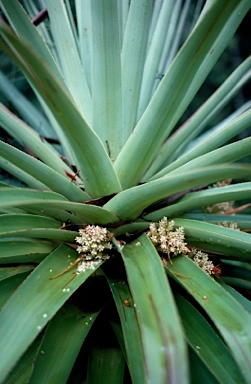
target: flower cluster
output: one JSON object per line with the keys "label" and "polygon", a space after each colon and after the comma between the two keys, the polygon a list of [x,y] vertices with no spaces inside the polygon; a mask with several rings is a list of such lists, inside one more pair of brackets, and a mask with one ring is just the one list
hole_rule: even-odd
{"label": "flower cluster", "polygon": [[[225,202],[214,204],[205,208],[205,212],[210,213],[224,213],[232,210],[234,206],[234,201],[229,201],[231,202]],[[227,180],[220,181],[212,185],[214,186],[210,187],[208,188],[219,188],[230,185],[230,184],[232,180],[230,179],[225,179]]]}
{"label": "flower cluster", "polygon": [[78,265],[76,272],[76,274],[78,274],[82,272],[85,272],[86,270],[90,270],[90,269],[94,271],[101,263],[101,260],[97,260],[83,261],[83,260],[79,262]]}
{"label": "flower cluster", "polygon": [[147,235],[157,250],[163,253],[167,254],[169,259],[173,256],[181,254],[187,254],[190,252],[186,245],[185,240],[185,236],[183,227],[180,227],[174,230],[175,221],[172,220],[168,222],[165,216],[159,223],[158,229],[155,224],[156,223],[151,223]]}
{"label": "flower cluster", "polygon": [[77,252],[82,255],[82,259],[86,261],[91,260],[104,260],[109,258],[109,255],[104,251],[112,249],[112,243],[110,242],[111,236],[107,229],[99,226],[89,225],[84,228],[79,230],[80,236],[76,237],[76,243],[80,244],[77,248]]}
{"label": "flower cluster", "polygon": [[218,224],[218,225],[223,227],[226,228],[234,229],[235,230],[240,231],[240,228],[238,228],[238,224],[235,222],[231,222],[229,223],[226,221],[223,222]]}
{"label": "flower cluster", "polygon": [[215,204],[211,206],[207,206],[205,209],[206,212],[209,213],[224,213],[230,211],[234,208],[234,201],[229,201],[231,202],[224,202]]}
{"label": "flower cluster", "polygon": [[[194,249],[190,250],[187,246],[185,240],[184,227],[179,227],[174,230],[175,222],[172,220],[168,222],[166,217],[162,217],[164,218],[159,222],[158,228],[155,223],[151,223],[147,235],[157,250],[162,253],[168,255],[168,259],[170,260],[170,258],[177,255],[182,254],[188,255],[188,257],[204,271],[211,276],[219,277],[221,273],[221,270],[219,266],[215,266],[212,261],[209,260],[208,254],[205,253],[199,250]],[[167,261],[165,258],[161,258],[164,265],[167,265]]]}
{"label": "flower cluster", "polygon": [[219,266],[215,266],[211,260],[209,260],[208,254],[201,251],[200,250],[192,249],[190,255],[189,253],[189,258],[191,258],[194,263],[198,265],[201,269],[209,275],[212,276],[219,277],[221,273],[221,269]]}
{"label": "flower cluster", "polygon": [[208,254],[201,251],[200,250],[192,249],[190,254],[189,255],[189,259],[190,257],[195,264],[196,264],[209,275],[212,275],[214,266],[213,262],[209,260],[208,255]]}

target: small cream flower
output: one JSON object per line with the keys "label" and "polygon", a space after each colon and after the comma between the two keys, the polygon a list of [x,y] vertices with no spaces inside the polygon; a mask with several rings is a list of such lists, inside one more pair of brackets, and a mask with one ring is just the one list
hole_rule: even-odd
{"label": "small cream flower", "polygon": [[220,226],[227,228],[233,229],[239,231],[241,230],[238,228],[238,224],[235,222],[231,222],[229,223],[226,221],[223,222],[218,224]]}
{"label": "small cream flower", "polygon": [[207,206],[205,209],[205,212],[210,213],[224,213],[233,210],[234,206],[234,201],[229,201],[231,202],[224,202],[215,204],[211,206]]}
{"label": "small cream flower", "polygon": [[89,225],[84,228],[79,230],[80,236],[75,239],[78,244],[81,244],[77,248],[77,252],[83,254],[83,259],[87,260],[91,260],[96,259],[96,260],[109,258],[109,256],[103,251],[112,249],[112,244],[110,241],[110,236],[108,230],[99,226]]}
{"label": "small cream flower", "polygon": [[79,230],[80,236],[76,237],[75,239],[78,244],[80,244],[77,248],[77,252],[81,254],[81,259],[78,264],[77,273],[85,272],[88,269],[95,269],[101,262],[103,260],[109,259],[110,255],[106,252],[112,249],[112,243],[110,242],[111,236],[107,229],[99,226],[89,225],[84,228]]}
{"label": "small cream flower", "polygon": [[[231,202],[225,202],[219,203],[209,206],[205,207],[205,212],[210,213],[225,213],[225,212],[233,210],[234,206],[234,201],[229,201]],[[219,188],[230,185],[232,180],[230,179],[225,179],[227,180],[220,181],[214,184],[213,185],[213,186],[208,188],[208,189],[215,188]]]}
{"label": "small cream flower", "polygon": [[158,229],[155,224],[156,223],[151,223],[147,235],[154,245],[158,251],[163,253],[167,253],[169,260],[171,256],[175,256],[179,254],[186,254],[190,252],[188,248],[186,247],[187,243],[185,243],[185,236],[183,227],[180,227],[175,230],[173,230],[175,224],[173,220],[168,222],[165,216],[159,223]]}
{"label": "small cream flower", "polygon": [[192,249],[190,254],[188,255],[191,260],[196,264],[205,272],[210,276],[214,276],[219,277],[221,273],[221,268],[218,266],[214,266],[213,262],[210,260],[209,259],[208,254],[201,251],[200,250]]}
{"label": "small cream flower", "polygon": [[210,261],[207,254],[199,250],[197,250],[193,249],[191,255],[191,256],[189,255],[193,261],[196,264],[203,270],[208,274],[211,275],[214,266],[212,262],[213,261]]}

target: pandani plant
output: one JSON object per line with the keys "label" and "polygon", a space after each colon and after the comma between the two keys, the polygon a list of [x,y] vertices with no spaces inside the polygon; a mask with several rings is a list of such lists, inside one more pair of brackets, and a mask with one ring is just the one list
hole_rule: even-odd
{"label": "pandani plant", "polygon": [[[247,133],[251,123],[250,102],[226,116],[220,114],[251,77],[251,56],[243,60],[212,94],[187,118],[187,109],[251,7],[250,0],[212,0],[193,2],[176,0],[36,0],[1,0],[1,99],[0,120],[3,139],[0,143],[0,165],[3,170],[0,187],[0,303],[0,383],[183,383],[251,383],[251,311],[250,296],[251,266],[250,167],[251,139]],[[26,86],[18,87],[6,69],[16,64],[27,81]]]}

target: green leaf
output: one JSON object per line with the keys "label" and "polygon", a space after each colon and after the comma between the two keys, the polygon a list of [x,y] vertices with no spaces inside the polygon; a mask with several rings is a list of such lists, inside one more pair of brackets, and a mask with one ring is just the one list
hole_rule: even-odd
{"label": "green leaf", "polygon": [[39,33],[37,28],[32,24],[20,2],[15,0],[10,2],[9,0],[1,0],[1,6],[4,13],[13,29],[14,29],[19,37],[25,41],[30,43],[39,54],[43,57],[43,61],[46,61],[47,64],[62,83],[64,83],[62,75],[53,58],[47,46],[44,41],[41,37]]}
{"label": "green leaf", "polygon": [[[23,93],[18,90],[8,78],[0,70],[0,92],[4,95],[8,102],[12,104],[24,121],[19,120],[20,125],[25,126],[24,120],[33,127],[44,136],[55,137],[55,135],[51,128],[47,119],[37,107],[32,102],[27,99]],[[9,124],[8,120],[12,118],[15,122],[19,119],[9,111],[5,106],[0,103],[1,107],[0,113],[1,113],[0,119],[4,129],[8,129]],[[22,136],[22,133],[19,134]],[[40,141],[42,143],[41,138]]]}
{"label": "green leaf", "polygon": [[13,205],[14,206],[24,205],[26,203],[38,200],[55,200],[55,203],[57,200],[67,202],[69,201],[63,196],[59,194],[53,192],[45,191],[40,191],[28,189],[10,188],[5,187],[0,189],[0,207],[2,208]]}
{"label": "green leaf", "polygon": [[[168,161],[170,163],[172,158],[180,153],[181,148],[187,149],[187,145],[194,137],[198,136],[205,126],[211,123],[212,118],[219,112],[250,78],[251,74],[250,68],[251,66],[251,57],[248,57],[227,79],[200,107],[165,143],[160,150],[156,158],[144,177],[144,181],[148,179],[164,166],[161,165],[164,164]],[[234,127],[230,126],[227,128],[230,129]],[[171,164],[178,164],[176,161]],[[236,128],[240,129],[241,128],[236,125]],[[181,159],[185,159],[183,155]],[[186,163],[182,161],[183,164]]]}
{"label": "green leaf", "polygon": [[195,244],[197,247],[198,242],[202,245],[202,249],[209,250],[213,250],[217,253],[224,255],[231,256],[231,259],[244,260],[250,260],[251,248],[251,234],[220,226],[208,223],[193,220],[185,219],[175,219],[175,226],[180,226],[184,227],[187,242],[190,244]]}
{"label": "green leaf", "polygon": [[[63,245],[58,248],[39,265],[29,276],[10,299],[3,308],[0,314],[0,320],[1,324],[0,333],[0,349],[6,351],[0,363],[0,375],[3,380],[27,348],[48,322],[68,299],[81,284],[94,272],[95,268],[87,270],[77,275],[70,270],[57,278],[51,279],[55,275],[63,271],[76,259],[77,252],[65,245]],[[103,263],[101,261],[97,268]]]}
{"label": "green leaf", "polygon": [[122,327],[123,335],[123,340],[125,347],[127,362],[133,383],[141,383],[146,382],[147,379],[145,370],[142,361],[143,352],[142,347],[142,341],[136,314],[133,299],[126,281],[116,279],[106,276],[108,280],[116,305],[119,314]]}
{"label": "green leaf", "polygon": [[191,383],[196,383],[203,382],[203,384],[219,384],[219,382],[211,372],[210,372],[194,350],[190,348],[189,349],[189,357],[190,377]]}
{"label": "green leaf", "polygon": [[[131,134],[137,122],[137,114],[140,97],[141,85],[145,61],[148,39],[148,34],[153,6],[153,1],[143,0],[139,2],[137,0],[133,0],[130,4],[129,13],[127,18],[121,55],[121,72],[122,88],[123,110],[123,132],[126,138]],[[125,178],[121,177],[121,183]],[[131,164],[135,164],[132,161]]]}
{"label": "green leaf", "polygon": [[217,224],[225,222],[229,225],[228,226],[232,223],[237,223],[238,227],[242,230],[246,230],[251,229],[250,215],[240,214],[231,215],[219,214],[218,214],[196,213],[187,213],[181,216],[184,218],[196,220],[205,221],[212,224]]}
{"label": "green leaf", "polygon": [[121,350],[117,348],[113,347],[105,347],[93,347],[90,353],[88,361],[88,368],[86,384],[101,384],[105,382],[111,384],[123,384],[124,378],[124,372],[125,362]]}
{"label": "green leaf", "polygon": [[[28,173],[22,170],[17,166],[13,164],[4,158],[0,156],[0,168],[2,168],[8,173],[13,176],[10,179],[10,183],[14,184],[17,186],[23,187],[25,185],[29,186],[30,188],[34,188],[38,190],[48,190],[49,188]],[[13,180],[13,177],[17,179],[17,181]]]}
{"label": "green leaf", "polygon": [[[76,161],[76,166],[80,171],[85,183],[86,191],[93,197],[105,196],[117,192],[121,189],[118,179],[112,164],[101,142],[98,137],[85,121],[79,111],[69,94],[53,74],[50,69],[40,56],[33,51],[32,47],[17,38],[9,28],[2,22],[0,25],[0,31],[8,43],[9,47],[1,41],[2,48],[6,50],[8,54],[13,56],[14,51],[14,58],[18,63],[38,92],[52,113],[54,117],[62,128],[74,154]],[[82,143],[85,143],[85,150],[82,149]],[[37,68],[35,74],[33,68]],[[19,54],[23,57],[21,60]],[[46,89],[43,85],[46,84]]]}
{"label": "green leaf", "polygon": [[14,368],[7,377],[5,381],[2,383],[7,384],[12,383],[19,384],[28,383],[33,370],[34,364],[34,360],[38,351],[41,342],[42,336],[42,334],[40,334],[27,350],[18,362]]}
{"label": "green leaf", "polygon": [[91,328],[93,323],[99,313],[94,313],[84,314],[83,311],[74,305],[69,304],[65,304],[57,313],[50,322],[47,328],[34,363],[34,368],[29,383],[38,383],[42,377],[44,382],[49,383],[57,380],[58,383],[66,383],[79,352],[84,341]]}
{"label": "green leaf", "polygon": [[217,378],[218,382],[223,384],[228,383],[234,384],[243,381],[243,378],[233,357],[228,349],[203,316],[186,300],[180,294],[175,294],[175,300],[182,319],[182,323],[184,327],[186,336],[189,344],[194,351],[204,363],[213,375]]}
{"label": "green leaf", "polygon": [[[2,127],[22,145],[26,148],[27,151],[31,151],[40,159],[47,165],[59,173],[65,176],[65,171],[68,171],[69,173],[73,173],[70,167],[60,158],[58,152],[57,154],[45,140],[44,142],[42,137],[23,121],[19,119],[0,103],[0,120]],[[40,121],[41,126],[43,126],[43,122],[36,116],[37,121]],[[78,179],[77,175],[75,179]]]}
{"label": "green leaf", "polygon": [[110,210],[123,219],[131,219],[135,218],[141,214],[146,207],[162,199],[182,191],[198,186],[229,178],[236,178],[251,174],[251,169],[249,166],[227,165],[217,165],[219,166],[214,166],[199,168],[182,173],[171,175],[121,192],[114,197],[107,203],[103,206],[107,209]]}
{"label": "green leaf", "polygon": [[[53,192],[31,190],[25,189],[16,189],[2,188],[0,191],[0,208],[11,207],[21,207],[33,210],[40,215],[51,215],[57,219],[57,210],[61,210],[63,214],[65,210],[78,214],[78,218],[69,216],[71,221],[86,224],[93,224],[91,223],[102,224],[113,223],[119,220],[117,216],[111,212],[101,207],[95,205],[70,202],[63,196]],[[67,217],[62,221],[67,220]]]}
{"label": "green leaf", "polygon": [[225,283],[229,285],[237,288],[238,289],[250,290],[251,288],[251,284],[250,280],[247,280],[239,278],[233,277],[223,276],[222,278]]}
{"label": "green leaf", "polygon": [[134,305],[142,338],[144,366],[148,382],[172,382],[187,383],[188,379],[186,351],[179,318],[174,302],[169,285],[167,280],[158,254],[150,241],[145,234],[135,241],[125,246],[120,252],[123,258],[125,265],[130,289],[133,297]]}
{"label": "green leaf", "polygon": [[41,182],[53,191],[57,192],[74,201],[78,201],[82,202],[90,199],[90,196],[83,191],[73,183],[71,179],[63,176],[37,159],[31,156],[26,154],[19,150],[5,143],[0,141],[0,149],[1,157],[6,160],[10,162],[28,174]]}
{"label": "green leaf", "polygon": [[92,35],[91,10],[91,0],[76,0],[75,2],[77,19],[77,23],[79,39],[79,49],[82,63],[86,77],[87,82],[91,94],[92,92],[92,58],[93,54]]}
{"label": "green leaf", "polygon": [[146,110],[124,147],[117,159],[115,163],[115,168],[123,188],[127,188],[137,184],[157,154],[162,144],[166,139],[191,101],[237,28],[244,16],[250,8],[250,2],[243,0],[231,0],[227,2],[223,2],[220,0],[216,0],[211,3],[208,9],[196,26],[178,54],[160,84]]}
{"label": "green leaf", "polygon": [[251,353],[251,332],[250,328],[251,318],[250,314],[230,295],[215,280],[210,277],[191,260],[187,257],[181,256],[172,259],[173,263],[166,269],[169,275],[179,283],[198,303],[210,318],[218,329],[229,348],[239,367],[246,383],[250,383]]}
{"label": "green leaf", "polygon": [[55,249],[56,244],[48,241],[42,240],[29,239],[17,238],[19,239],[13,238],[8,239],[0,239],[0,243],[1,251],[0,260],[2,264],[19,263],[37,263],[43,260],[49,253]]}
{"label": "green leaf", "polygon": [[24,266],[20,265],[22,266],[8,267],[9,266],[1,268],[0,269],[0,281],[4,280],[16,275],[21,274],[28,271],[30,271],[34,268],[31,266]]}
{"label": "green leaf", "polygon": [[[180,214],[184,212],[190,211],[196,208],[207,207],[218,203],[230,201],[235,201],[240,200],[249,199],[251,195],[251,182],[245,182],[247,183],[236,184],[228,186],[216,188],[212,188],[201,191],[188,193],[187,195],[181,198],[178,202],[171,205],[162,209],[156,211],[146,216],[146,219],[154,221],[160,220],[163,216],[172,217],[176,215]],[[222,221],[226,219],[222,218]],[[218,221],[219,224],[221,221]]]}
{"label": "green leaf", "polygon": [[70,17],[68,14],[64,1],[60,0],[56,2],[49,0],[45,1],[49,15],[51,32],[53,36],[53,40],[56,47],[58,58],[64,79],[79,109],[86,121],[90,124],[92,124],[92,102],[89,88],[88,87],[84,71],[80,58],[77,44],[79,43],[75,39],[70,21]]}
{"label": "green leaf", "polygon": [[[179,158],[171,164],[159,172],[153,177],[150,179],[153,180],[168,174],[182,172],[192,169],[197,166],[205,166],[213,164],[232,162],[249,155],[251,151],[250,147],[251,145],[251,138],[247,138],[233,143],[217,149],[214,148],[219,147],[234,136],[249,127],[251,123],[251,110],[243,114],[221,130],[205,140],[193,149]],[[236,128],[237,127],[239,128],[239,132]]]}
{"label": "green leaf", "polygon": [[26,214],[4,214],[0,216],[0,234],[6,232],[26,229],[31,228],[50,228],[59,229],[63,225],[59,222],[50,218],[43,216],[38,216]]}
{"label": "green leaf", "polygon": [[[171,24],[173,24],[175,16],[174,13],[174,7],[175,5],[173,0],[169,1],[163,2],[159,10],[157,12],[157,3],[154,4],[152,19],[151,28],[149,32],[149,47],[145,61],[140,96],[140,100],[138,108],[138,121],[142,114],[145,110],[152,96],[154,86],[158,78],[161,74],[159,68],[161,60],[160,60],[164,50],[166,51],[166,46],[168,47],[168,40],[170,41],[168,33]],[[154,11],[157,15],[156,26],[153,22],[154,18]],[[169,55],[165,52],[165,58]]]}
{"label": "green leaf", "polygon": [[[23,281],[26,279],[30,272],[33,268],[31,267],[23,267],[24,272],[20,271],[19,273],[14,274],[11,276],[0,281],[0,293],[1,291],[0,298],[0,308],[4,307],[3,306]],[[1,273],[2,271],[5,268],[1,268]]]}
{"label": "green leaf", "polygon": [[93,113],[93,128],[107,148],[110,157],[114,161],[122,148],[127,138],[122,128],[122,99],[121,76],[120,48],[117,0],[112,0],[105,2],[102,0],[91,2],[92,30],[93,56],[92,83]]}
{"label": "green leaf", "polygon": [[78,234],[78,232],[64,230],[47,228],[30,228],[26,229],[22,229],[22,230],[17,229],[13,231],[11,231],[0,233],[0,238],[2,237],[6,238],[13,237],[18,238],[18,237],[43,239],[52,240],[63,242],[73,242],[75,238]]}
{"label": "green leaf", "polygon": [[241,294],[232,287],[226,284],[222,281],[220,280],[219,282],[227,292],[233,296],[249,313],[251,316],[251,302]]}

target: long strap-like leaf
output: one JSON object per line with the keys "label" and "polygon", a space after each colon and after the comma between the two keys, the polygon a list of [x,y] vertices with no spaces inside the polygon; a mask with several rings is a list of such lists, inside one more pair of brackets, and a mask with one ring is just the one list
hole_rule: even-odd
{"label": "long strap-like leaf", "polygon": [[117,159],[115,163],[115,167],[124,188],[134,185],[138,183],[156,155],[161,145],[167,137],[189,104],[227,44],[230,38],[238,27],[243,17],[250,7],[250,2],[247,0],[231,0],[223,3],[221,0],[215,0],[212,4],[200,22],[199,22],[166,74],[146,110]]}
{"label": "long strap-like leaf", "polygon": [[[58,80],[53,74],[43,59],[34,52],[30,46],[19,40],[5,24],[1,22],[0,30],[8,44],[6,44],[1,40],[1,44],[5,51],[14,58],[20,66],[45,102],[62,128],[72,148],[77,165],[84,180],[87,192],[93,197],[98,197],[117,192],[121,189],[118,179],[112,164],[101,142],[98,137],[85,121],[72,99]],[[36,73],[33,71],[36,67]]]}
{"label": "long strap-like leaf", "polygon": [[[179,257],[173,259],[172,266],[167,269],[168,273],[196,300],[215,324],[231,351],[245,379],[245,383],[250,383],[251,357],[251,330],[250,326],[251,320],[250,314],[230,295],[215,281],[203,271],[192,261],[187,257]],[[180,277],[182,275],[187,277]]]}
{"label": "long strap-like leaf", "polygon": [[133,297],[136,313],[141,334],[146,372],[149,383],[188,383],[187,362],[186,351],[180,322],[168,282],[163,272],[163,268],[158,254],[150,241],[145,234],[132,243],[127,245],[120,251],[125,264],[130,288]]}

